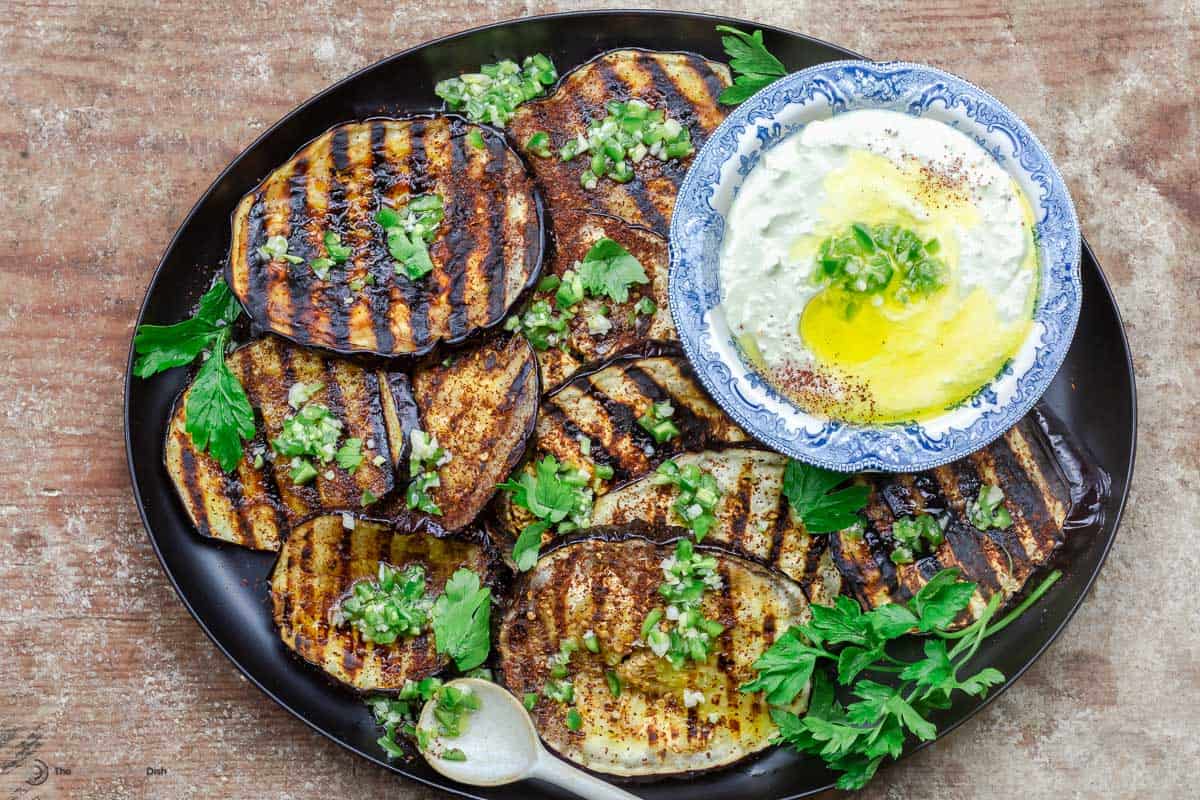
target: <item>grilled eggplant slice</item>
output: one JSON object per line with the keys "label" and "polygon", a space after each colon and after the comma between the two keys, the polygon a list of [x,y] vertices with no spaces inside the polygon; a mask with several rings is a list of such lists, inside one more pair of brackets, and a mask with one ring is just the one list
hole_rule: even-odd
{"label": "grilled eggplant slice", "polygon": [[[607,103],[635,98],[666,111],[668,116],[688,128],[696,151],[726,116],[717,98],[731,82],[728,67],[693,54],[624,49],[604,53],[566,75],[550,98],[521,105],[508,125],[514,139],[524,147],[526,156],[555,214],[566,209],[586,209],[608,213],[666,236],[678,189],[692,158],[664,162],[648,156],[634,166],[634,178],[624,185],[605,178],[592,190],[582,188],[579,178],[589,163],[585,156],[564,162],[558,154],[564,143],[585,132],[589,121],[605,116]],[[553,147],[550,157],[539,157],[528,149],[529,138],[539,131],[548,133]]]}
{"label": "grilled eggplant slice", "polygon": [[270,589],[274,620],[284,643],[304,660],[319,667],[336,680],[360,692],[399,690],[408,679],[421,679],[444,669],[449,659],[437,653],[432,632],[399,640],[387,646],[365,641],[354,627],[335,627],[330,619],[335,608],[356,582],[376,577],[380,560],[398,568],[417,563],[426,569],[428,593],[439,595],[452,574],[461,567],[473,570],[486,582],[490,577],[490,559],[482,546],[459,538],[441,538],[419,529],[401,530],[378,522],[355,520],[350,530],[341,514],[316,517],[294,528],[282,548],[271,576]]}
{"label": "grilled eggplant slice", "polygon": [[[671,354],[618,360],[594,372],[579,375],[542,401],[538,416],[533,456],[526,468],[546,455],[554,455],[560,462],[576,465],[593,476],[593,488],[598,496],[616,486],[646,474],[662,461],[684,451],[703,449],[712,445],[741,443],[749,437],[708,398],[683,356]],[[674,410],[672,418],[682,434],[659,444],[637,421],[657,402],[669,402]],[[504,495],[499,496],[496,506],[498,529],[495,533],[509,548],[528,520]],[[596,465],[605,465],[614,471],[611,480],[602,481],[595,477]]]}
{"label": "grilled eggplant slice", "polygon": [[[872,487],[866,513],[867,525],[863,535],[833,534],[830,543],[834,563],[844,579],[845,589],[868,608],[909,599],[941,568],[957,567],[965,579],[979,584],[971,605],[956,622],[964,626],[976,617],[996,592],[1006,601],[1019,592],[1034,571],[1047,563],[1068,534],[1063,525],[1071,509],[1071,488],[1033,415],[1028,416],[996,442],[964,459],[936,469],[912,475],[870,474],[859,478]],[[946,518],[945,541],[931,554],[905,565],[894,565],[890,558],[895,545],[890,532],[897,518],[922,512]],[[984,483],[999,486],[1005,493],[1004,503],[1014,522],[1007,529],[980,531],[969,522],[966,509]]]}
{"label": "grilled eggplant slice", "polygon": [[[472,522],[492,498],[496,485],[505,479],[521,459],[536,420],[539,392],[536,362],[532,348],[522,336],[511,336],[490,342],[457,355],[447,363],[431,363],[414,371],[411,390],[422,429],[435,436],[451,455],[451,460],[437,470],[442,484],[428,491],[429,495],[444,513],[434,519],[443,528],[454,532]],[[395,496],[396,511],[404,513],[402,492]]]}
{"label": "grilled eggplant slice", "polygon": [[[704,543],[729,549],[775,568],[797,582],[813,602],[829,605],[841,590],[841,576],[833,566],[827,536],[810,536],[793,517],[781,489],[787,458],[774,452],[743,448],[731,448],[723,450],[681,454],[674,459],[681,468],[692,463],[713,474],[722,495],[715,510],[716,522],[706,535]],[[595,504],[591,521],[596,525],[625,525],[641,521],[657,525],[682,524],[672,509],[678,491],[674,486],[654,484],[653,476],[646,476],[600,497]]]}
{"label": "grilled eggplant slice", "polygon": [[[564,757],[596,772],[625,776],[682,773],[723,767],[767,747],[776,728],[760,693],[742,694],[737,687],[754,677],[753,663],[787,627],[808,620],[808,604],[799,585],[753,562],[702,547],[697,550],[716,555],[723,589],[706,592],[703,613],[726,627],[705,664],[688,663],[677,671],[640,643],[640,628],[650,610],[662,607],[657,588],[663,579],[662,562],[675,552],[671,539],[688,532],[631,527],[588,529],[541,558],[535,568],[521,577],[497,638],[502,681],[517,697],[536,692],[535,724],[544,741]],[[580,647],[570,658],[569,675],[582,725],[573,732],[566,725],[568,706],[545,697],[542,691],[549,677],[549,661],[566,638],[581,642],[589,630],[597,637],[599,653]],[[702,692],[703,700],[688,709],[683,692]],[[608,670],[620,678],[619,696],[609,688]],[[807,700],[804,693],[795,711]]]}
{"label": "grilled eggplant slice", "polygon": [[[500,321],[538,271],[544,238],[539,199],[520,159],[497,133],[450,116],[399,120],[375,119],[336,126],[308,144],[241,200],[234,214],[228,282],[257,325],[301,343],[343,352],[371,352],[386,356],[423,353],[440,341],[456,341]],[[383,231],[373,218],[380,207],[402,208],[412,196],[431,193],[442,196],[445,217],[428,251],[435,269],[417,281],[397,274]],[[328,255],[325,233],[337,233],[352,252],[344,264],[331,266],[326,279],[319,278],[309,264]],[[272,235],[286,237],[289,255],[302,259],[300,264],[264,256],[259,250]],[[482,135],[483,148],[468,143],[468,134]]]}
{"label": "grilled eggplant slice", "polygon": [[[552,391],[585,364],[597,363],[623,353],[645,348],[651,341],[676,341],[677,337],[668,306],[668,256],[666,240],[651,232],[606,215],[562,210],[555,212],[552,222],[555,246],[553,255],[547,262],[543,275],[560,277],[568,270],[575,269],[595,243],[603,238],[611,239],[629,251],[642,265],[650,283],[630,287],[629,297],[626,303],[615,303],[609,298],[584,300],[578,312],[569,322],[569,333],[562,345],[538,353],[542,382],[547,391]],[[602,306],[608,307],[606,319],[612,328],[600,333],[591,333],[588,317]],[[554,302],[554,291],[542,290],[540,285],[534,299]],[[637,313],[638,303],[649,299],[655,306],[651,314]]]}
{"label": "grilled eggplant slice", "polygon": [[[375,465],[372,453],[389,453],[388,425],[380,398],[381,375],[344,360],[328,358],[275,337],[266,337],[239,348],[226,357],[228,366],[241,383],[257,413],[257,437],[248,446],[235,472],[227,475],[210,455],[197,449],[185,429],[184,411],[188,394],[186,390],[176,403],[165,446],[165,464],[188,514],[201,534],[257,549],[276,550],[289,525],[323,510],[358,509],[365,490],[381,498],[394,488],[395,474],[391,460]],[[323,384],[310,400],[326,405],[343,426],[343,436],[362,439],[364,460],[352,474],[335,463],[321,466],[315,479],[303,485],[292,482],[287,461],[272,461],[268,442],[281,433],[284,420],[295,412],[288,404],[289,389],[298,382]]]}

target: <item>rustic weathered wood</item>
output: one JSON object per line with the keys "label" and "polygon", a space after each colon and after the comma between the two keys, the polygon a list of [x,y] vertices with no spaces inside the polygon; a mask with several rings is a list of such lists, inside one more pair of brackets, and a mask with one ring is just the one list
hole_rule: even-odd
{"label": "rustic weathered wood", "polygon": [[[190,205],[220,169],[271,122],[328,83],[395,50],[478,22],[575,7],[575,3],[372,3],[369,8],[320,0],[262,3],[6,1],[0,9],[0,313],[0,798],[142,798],[435,797],[437,793],[402,782],[330,744],[266,700],[214,649],[182,608],[160,571],[134,509],[124,463],[121,414],[123,372],[133,318],[157,259]],[[1195,536],[1200,527],[1200,428],[1195,419],[1200,357],[1200,157],[1200,8],[1194,0],[1155,3],[946,0],[901,5],[876,2],[825,4],[756,0],[720,9],[837,41],[873,57],[919,59],[953,70],[987,87],[1033,124],[1073,188],[1083,226],[1118,293],[1131,337],[1142,395],[1138,480],[1121,535],[1095,591],[1061,641],[1004,697],[948,740],[884,774],[865,796],[923,798],[1193,797],[1192,771],[1200,756],[1194,724],[1200,687],[1200,603],[1185,582],[1200,573]],[[27,784],[36,757],[53,772],[42,786]]]}

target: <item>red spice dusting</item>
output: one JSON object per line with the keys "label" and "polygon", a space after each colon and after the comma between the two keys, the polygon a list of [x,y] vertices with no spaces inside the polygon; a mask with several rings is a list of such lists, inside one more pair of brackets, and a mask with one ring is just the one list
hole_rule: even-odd
{"label": "red spice dusting", "polygon": [[865,384],[848,380],[845,376],[795,363],[786,363],[769,370],[766,376],[772,385],[807,412],[832,419],[870,419],[874,417],[876,404],[872,393]]}

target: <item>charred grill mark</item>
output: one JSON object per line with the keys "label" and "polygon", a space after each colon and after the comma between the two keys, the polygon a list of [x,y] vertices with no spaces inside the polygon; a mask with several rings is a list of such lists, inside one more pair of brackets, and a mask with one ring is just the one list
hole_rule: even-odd
{"label": "charred grill mark", "polygon": [[812,600],[812,587],[815,579],[820,575],[819,570],[822,557],[829,545],[830,537],[826,536],[809,536],[805,541],[805,561],[803,579],[799,581],[807,597]]}
{"label": "charred grill mark", "polygon": [[340,173],[344,173],[350,170],[352,165],[349,155],[349,133],[347,127],[341,127],[333,132],[330,145],[331,156],[335,170]]}
{"label": "charred grill mark", "polygon": [[[486,278],[488,290],[488,310],[487,321],[499,320],[503,315],[507,302],[507,271],[505,261],[508,202],[489,203],[488,216],[488,246],[482,262],[480,272]],[[489,152],[485,170],[490,186],[503,186],[508,154],[504,142],[498,138],[489,136],[485,140]]]}
{"label": "charred grill mark", "polygon": [[269,277],[269,260],[258,253],[258,247],[265,242],[264,231],[265,206],[263,192],[259,191],[256,195],[247,217],[245,251],[249,269],[249,290],[248,294],[250,315],[256,319],[261,319],[266,315]]}
{"label": "charred grill mark", "polygon": [[183,472],[183,482],[189,495],[194,513],[196,527],[203,536],[212,536],[205,501],[204,493],[198,479],[196,457],[188,442],[181,442],[181,464]]}
{"label": "charred grill mark", "polygon": [[[426,346],[431,338],[429,323],[429,306],[421,286],[409,280],[404,276],[397,276],[396,280],[409,312],[409,324],[413,345],[419,348]],[[409,157],[409,165],[410,191],[415,194],[426,193],[432,186],[432,180],[428,173],[429,163],[425,140],[426,123],[421,120],[414,120],[409,128],[411,149]]]}
{"label": "charred grill mark", "polygon": [[[625,435],[639,449],[646,454],[655,452],[655,443],[652,437],[637,424],[638,415],[635,410],[611,397],[599,388],[590,375],[582,381],[585,393],[592,396],[610,418],[612,429],[616,435]],[[626,465],[626,470],[636,469],[638,465]]]}
{"label": "charred grill mark", "polygon": [[729,515],[730,535],[731,544],[739,548],[743,546],[747,524],[751,514],[751,505],[754,488],[753,462],[748,461],[742,465],[742,469],[737,477],[737,484],[734,494],[726,499],[726,506]]}
{"label": "charred grill mark", "polygon": [[[649,77],[651,85],[664,102],[668,115],[686,127],[697,128],[697,118],[693,104],[684,96],[675,82],[663,68],[655,54],[639,52],[635,61],[637,67]],[[691,67],[691,59],[688,66]]]}
{"label": "charred grill mark", "polygon": [[1027,474],[1007,439],[1003,437],[985,451],[972,457],[973,462],[982,467],[989,463],[995,474],[997,482],[1005,492],[1007,507],[1014,512],[1013,516],[1018,525],[1027,525],[1030,533],[1041,548],[1048,551],[1062,542],[1062,533],[1036,476]]}
{"label": "charred grill mark", "polygon": [[691,67],[701,78],[714,109],[721,106],[719,98],[725,87],[720,75],[714,70],[706,59],[689,57],[688,62]]}
{"label": "charred grill mark", "polygon": [[392,188],[397,178],[395,169],[388,157],[387,153],[386,142],[388,130],[386,124],[381,120],[373,120],[369,123],[370,131],[372,184],[377,195],[386,195]]}
{"label": "charred grill mark", "polygon": [[992,569],[982,544],[985,537],[972,526],[963,524],[957,520],[952,520],[946,531],[946,539],[956,559],[962,566],[965,579],[980,583],[980,588],[989,590],[980,592],[985,598],[1001,588],[999,579]]}
{"label": "charred grill mark", "polygon": [[288,252],[303,259],[301,264],[287,264],[285,268],[291,300],[293,334],[306,342],[310,340],[310,332],[315,320],[311,297],[313,273],[306,266],[315,257],[304,222],[309,219],[307,196],[307,159],[300,158],[295,163],[294,172],[288,180],[289,197]]}
{"label": "charred grill mark", "polygon": [[790,525],[790,507],[786,495],[781,491],[778,497],[776,509],[776,514],[772,528],[770,549],[767,556],[767,562],[773,565],[778,565],[781,554],[785,536]]}
{"label": "charred grill mark", "polygon": [[[692,409],[682,402],[671,402],[675,410],[672,419],[680,429],[681,434],[679,448],[685,450],[702,449],[711,439],[709,421],[696,414]],[[625,374],[638,388],[641,393],[653,402],[674,401],[671,393],[658,383],[650,373],[635,363],[624,369]]]}
{"label": "charred grill mark", "polygon": [[[252,523],[246,512],[246,505],[240,473],[244,466],[240,463],[232,475],[221,472],[220,476],[223,492],[236,516],[236,524],[234,532],[238,539],[237,543],[246,546],[253,546],[254,531]],[[246,469],[253,469],[246,465]]]}
{"label": "charred grill mark", "polygon": [[453,188],[446,217],[444,241],[449,253],[445,268],[449,278],[450,286],[448,298],[450,307],[448,322],[450,334],[455,338],[461,337],[469,327],[468,306],[463,299],[469,274],[470,256],[474,245],[474,232],[470,223],[477,200],[476,191],[478,184],[469,176],[470,161],[464,149],[466,133],[456,127],[449,138],[451,157],[451,173],[448,179]]}

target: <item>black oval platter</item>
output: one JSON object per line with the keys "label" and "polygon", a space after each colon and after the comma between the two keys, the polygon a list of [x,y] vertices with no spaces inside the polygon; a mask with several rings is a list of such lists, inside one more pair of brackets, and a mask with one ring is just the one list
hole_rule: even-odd
{"label": "black oval platter", "polygon": [[[561,73],[605,50],[627,47],[690,51],[725,61],[714,26],[723,23],[764,30],[767,46],[792,70],[857,55],[829,44],[766,25],[700,14],[616,11],[571,13],[503,22],[430,42],[387,58],[339,82],[293,110],[235,159],[200,199],[173,238],[150,283],[137,322],[167,323],[185,318],[228,256],[230,214],[240,197],[312,137],[340,122],[376,116],[417,113],[436,109],[435,81],[504,57],[518,58],[537,51],[550,55]],[[295,659],[279,641],[270,618],[266,581],[274,557],[197,536],[174,492],[162,463],[162,442],[173,401],[187,379],[187,370],[174,370],[147,380],[134,379],[127,369],[125,412],[127,455],[137,505],[161,563],[185,605],[209,637],[257,687],[311,727],[358,754],[406,777],[468,797],[530,798],[530,786],[471,789],[450,783],[421,762],[389,763],[375,741],[379,733],[364,704]],[[1114,298],[1089,248],[1085,244],[1083,264],[1084,309],[1067,359],[1043,400],[1112,480],[1098,519],[1076,533],[1061,560],[1065,575],[1032,611],[982,646],[976,663],[996,666],[1013,683],[1060,633],[1085,597],[1114,539],[1132,475],[1136,432],[1136,399],[1131,356]],[[626,787],[649,799],[701,795],[712,800],[749,797],[771,800],[812,795],[829,788],[833,778],[818,761],[778,750],[723,771]],[[936,720],[943,736],[999,694],[997,690],[985,701],[963,698]],[[567,796],[539,785],[542,797]]]}

